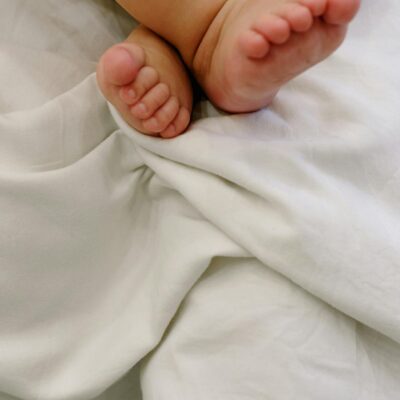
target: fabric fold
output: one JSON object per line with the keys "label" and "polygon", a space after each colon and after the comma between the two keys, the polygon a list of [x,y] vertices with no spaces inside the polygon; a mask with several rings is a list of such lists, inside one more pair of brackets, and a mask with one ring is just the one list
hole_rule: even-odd
{"label": "fabric fold", "polygon": [[[26,400],[110,400],[125,400],[130,375],[141,362],[144,400],[179,400],[211,393],[218,400],[232,399],[232,391],[243,378],[246,384],[233,394],[254,399],[277,398],[314,400],[329,387],[333,399],[394,400],[398,389],[400,326],[400,254],[399,95],[400,84],[399,43],[388,38],[399,37],[400,4],[394,0],[385,0],[385,7],[366,0],[359,17],[350,30],[348,41],[335,55],[286,86],[270,108],[249,115],[223,116],[216,111],[201,113],[185,135],[169,141],[147,137],[129,128],[99,94],[93,71],[86,70],[108,45],[123,38],[122,28],[131,21],[109,1],[35,2],[36,12],[24,1],[18,0],[0,16],[0,22],[13,17],[16,29],[4,31],[9,24],[0,24],[0,32],[8,42],[0,47],[6,62],[0,66],[0,82],[3,88],[0,104],[0,394]],[[31,74],[21,75],[20,85],[7,86],[10,67],[18,59],[28,60],[35,53]],[[80,63],[64,64],[68,72],[58,83],[59,69],[66,54]],[[40,86],[41,91],[20,99],[26,82]],[[25,54],[21,42],[29,28],[27,43],[36,43]],[[291,382],[286,389],[277,383],[289,375]],[[115,396],[108,391],[113,387],[123,388]],[[43,56],[39,69],[36,50]],[[63,20],[61,26],[45,22]],[[266,385],[264,371],[273,384]]]}

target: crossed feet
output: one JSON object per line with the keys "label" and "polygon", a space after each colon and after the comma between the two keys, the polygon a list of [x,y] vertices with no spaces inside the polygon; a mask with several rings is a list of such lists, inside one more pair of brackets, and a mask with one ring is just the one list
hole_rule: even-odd
{"label": "crossed feet", "polygon": [[[270,104],[275,95],[284,84],[331,54],[344,40],[348,24],[357,12],[361,0],[226,0],[218,15],[214,18],[188,66],[212,102],[218,107],[226,111],[235,113],[256,111]],[[146,134],[168,138],[177,136],[184,132],[189,124],[192,107],[192,91],[187,72],[180,58],[170,45],[146,28],[140,27],[132,33],[126,41],[109,49],[100,60],[97,71],[98,83],[104,95],[117,109],[129,125]]]}

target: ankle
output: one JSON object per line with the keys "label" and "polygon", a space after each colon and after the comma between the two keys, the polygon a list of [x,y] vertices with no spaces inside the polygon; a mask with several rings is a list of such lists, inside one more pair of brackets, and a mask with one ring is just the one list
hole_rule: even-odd
{"label": "ankle", "polygon": [[116,0],[120,5],[139,22],[147,27],[177,48],[187,65],[191,65],[196,50],[214,19],[227,0],[151,0]]}
{"label": "ankle", "polygon": [[204,80],[211,68],[211,62],[225,24],[225,22],[230,16],[232,14],[240,11],[247,0],[224,0],[218,11],[210,21],[205,31],[197,43],[197,44],[189,59],[185,61],[189,68],[194,74],[196,78],[200,83]]}
{"label": "ankle", "polygon": [[189,9],[188,7],[188,20],[191,21],[190,26],[185,26],[185,31],[181,30],[180,34],[176,34],[176,41],[175,45],[179,51],[182,57],[189,69],[192,69],[195,56],[205,37],[210,35],[210,29],[214,30],[219,25],[214,22],[219,16],[225,5],[230,0],[204,0],[195,2],[192,0],[188,0],[192,3]]}

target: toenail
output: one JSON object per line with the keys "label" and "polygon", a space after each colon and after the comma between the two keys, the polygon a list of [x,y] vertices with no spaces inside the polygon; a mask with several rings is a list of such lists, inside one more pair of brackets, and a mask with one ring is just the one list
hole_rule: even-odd
{"label": "toenail", "polygon": [[147,106],[143,103],[139,103],[138,105],[134,106],[131,110],[132,113],[138,113],[142,114],[147,112],[148,110]]}
{"label": "toenail", "polygon": [[136,94],[135,90],[131,89],[129,89],[127,95],[128,93],[128,97],[132,99],[132,100],[136,98]]}
{"label": "toenail", "polygon": [[146,122],[146,128],[150,130],[155,130],[159,128],[159,124],[157,119],[153,117],[147,121]]}
{"label": "toenail", "polygon": [[136,93],[133,89],[129,89],[129,88],[124,87],[119,90],[119,96],[122,101],[131,105],[134,103],[135,103],[136,97]]}

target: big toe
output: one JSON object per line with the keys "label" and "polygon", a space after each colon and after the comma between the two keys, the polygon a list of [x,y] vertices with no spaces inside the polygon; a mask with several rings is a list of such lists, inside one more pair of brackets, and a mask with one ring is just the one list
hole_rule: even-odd
{"label": "big toe", "polygon": [[357,12],[359,8],[360,4],[360,0],[329,0],[328,3],[327,8],[324,14],[324,20],[328,23],[337,25],[341,25],[349,23],[353,19]]}
{"label": "big toe", "polygon": [[105,52],[101,58],[98,67],[98,74],[105,85],[109,84],[117,86],[124,86],[130,84],[136,77],[139,71],[143,66],[145,62],[145,56],[144,51],[141,47],[134,44],[125,43],[119,44],[112,47]]}

